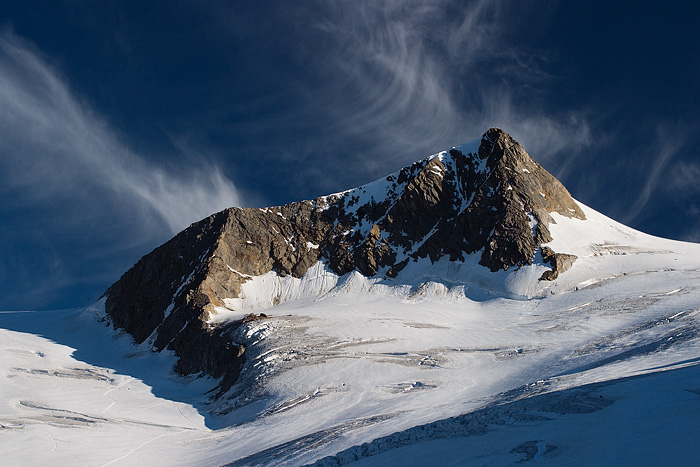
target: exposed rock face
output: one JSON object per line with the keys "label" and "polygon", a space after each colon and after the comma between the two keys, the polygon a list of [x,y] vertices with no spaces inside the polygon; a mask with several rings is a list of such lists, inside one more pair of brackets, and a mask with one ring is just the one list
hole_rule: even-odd
{"label": "exposed rock face", "polygon": [[[105,292],[107,313],[114,327],[127,331],[138,344],[148,339],[155,350],[171,349],[180,357],[176,369],[183,374],[203,372],[222,379],[220,395],[235,382],[245,357],[244,348],[231,342],[228,334],[236,323],[224,328],[209,324],[209,318],[226,298],[236,298],[248,277],[275,271],[281,275],[303,276],[310,266],[323,258],[332,270],[341,275],[356,269],[366,276],[381,274],[395,278],[410,261],[428,257],[433,262],[447,255],[452,261],[464,260],[464,255],[482,251],[480,264],[494,271],[530,264],[541,245],[552,240],[548,226],[553,222],[549,212],[584,219],[584,214],[560,182],[535,163],[518,143],[500,129],[490,129],[479,143],[463,146],[418,162],[376,182],[343,193],[277,207],[260,209],[230,208],[194,224],[145,257]],[[543,258],[554,268],[543,275],[541,280],[553,280],[570,266],[576,257],[542,249]]]}
{"label": "exposed rock face", "polygon": [[542,246],[541,252],[544,262],[551,265],[552,269],[544,272],[540,280],[546,280],[550,281],[554,280],[562,273],[568,270],[573,264],[577,257],[574,255],[562,253],[556,253],[550,248],[546,246]]}

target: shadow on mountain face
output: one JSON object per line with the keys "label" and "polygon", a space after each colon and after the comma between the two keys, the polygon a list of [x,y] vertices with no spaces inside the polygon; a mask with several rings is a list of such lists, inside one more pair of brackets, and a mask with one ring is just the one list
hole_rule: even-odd
{"label": "shadow on mountain face", "polygon": [[[54,311],[18,312],[0,312],[0,328],[12,331],[37,335],[60,345],[73,348],[72,356],[76,361],[76,366],[82,366],[81,363],[111,370],[115,374],[126,375],[139,380],[151,388],[151,392],[156,397],[193,405],[205,419],[205,425],[212,429],[221,428],[221,423],[208,413],[210,406],[210,395],[206,393],[216,388],[218,381],[209,377],[181,376],[175,373],[173,369],[176,359],[170,352],[154,353],[145,346],[135,346],[127,334],[119,334],[98,319],[92,309],[81,308]],[[46,378],[59,377],[63,368],[47,368]]]}
{"label": "shadow on mountain face", "polygon": [[[697,358],[675,364],[688,366],[662,371],[636,375],[549,392],[549,385],[528,385],[497,395],[492,402],[477,410],[393,433],[360,445],[356,445],[307,465],[317,467],[346,465],[358,461],[364,465],[400,465],[391,462],[400,459],[405,462],[406,452],[402,448],[419,445],[430,455],[411,459],[411,465],[434,465],[436,455],[444,465],[510,465],[529,461],[550,462],[559,465],[578,465],[583,464],[568,436],[585,440],[587,424],[595,424],[615,448],[607,459],[605,451],[589,446],[593,455],[585,460],[586,465],[613,465],[612,459],[632,463],[647,446],[664,446],[652,454],[666,461],[669,451],[676,458],[668,464],[689,465],[696,459],[695,436],[697,425],[696,411],[700,368]],[[296,449],[308,436],[288,443],[227,464],[231,467],[261,465],[275,456],[295,454],[279,449],[293,444]],[[483,437],[481,443],[506,447],[515,445],[509,453],[505,448],[490,463],[485,452],[468,450],[463,440],[474,436]],[[437,440],[450,441],[450,449],[436,448],[427,444]],[[615,432],[618,420],[629,424],[627,433]],[[528,436],[539,438],[521,443],[523,427],[528,429]],[[611,405],[616,408],[597,418],[585,416],[598,412],[605,412]],[[665,434],[660,426],[664,423],[676,428]],[[655,458],[649,465],[663,464]],[[670,400],[675,405],[666,412]],[[363,464],[365,458],[377,459]],[[551,460],[548,455],[556,450]],[[567,434],[573,428],[574,435]]]}
{"label": "shadow on mountain face", "polygon": [[[122,331],[116,331],[105,322],[99,320],[98,304],[91,307],[49,311],[16,311],[0,312],[0,328],[38,336],[60,345],[73,349],[71,356],[76,360],[75,366],[80,369],[84,364],[107,370],[98,372],[103,376],[125,375],[141,381],[150,388],[153,395],[159,398],[192,405],[205,419],[205,425],[211,429],[216,429],[256,418],[265,412],[267,405],[259,402],[237,410],[239,416],[233,417],[229,413],[219,416],[215,415],[218,406],[227,403],[226,397],[218,401],[213,399],[221,381],[208,376],[195,375],[183,376],[174,371],[177,358],[172,351],[157,352],[152,350],[147,341],[137,346],[130,335]],[[472,284],[459,284],[431,276],[422,277],[426,282],[417,281],[412,284],[404,284],[411,289],[407,296],[408,300],[419,300],[430,297],[434,292],[431,287],[437,285],[447,291],[456,287],[455,294],[464,296],[473,301],[485,301],[502,298],[504,294],[492,293]],[[39,371],[48,378],[58,377],[70,368],[45,368]],[[353,274],[343,276],[334,290],[340,293]],[[386,280],[378,283],[385,286],[397,286],[396,281]]]}

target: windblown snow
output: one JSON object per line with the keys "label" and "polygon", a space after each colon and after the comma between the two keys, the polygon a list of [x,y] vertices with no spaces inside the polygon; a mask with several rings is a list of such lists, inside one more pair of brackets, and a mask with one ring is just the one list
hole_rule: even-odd
{"label": "windblown snow", "polygon": [[126,335],[116,335],[100,322],[102,302],[86,309],[45,312],[0,312],[0,452],[5,465],[153,465],[346,465],[502,465],[527,461],[567,465],[658,464],[691,465],[700,457],[696,434],[700,426],[700,299],[700,245],[658,239],[623,226],[582,205],[587,221],[553,215],[551,249],[579,256],[571,269],[552,282],[537,280],[549,266],[537,260],[531,265],[494,273],[478,265],[478,253],[462,262],[412,262],[395,279],[367,278],[356,272],[339,277],[319,262],[300,279],[270,273],[248,279],[239,298],[226,300],[212,321],[238,320],[251,312],[268,316],[245,325],[233,339],[246,344],[247,360],[241,378],[223,399],[211,400],[212,379],[178,376],[172,372],[173,356],[134,346]]}

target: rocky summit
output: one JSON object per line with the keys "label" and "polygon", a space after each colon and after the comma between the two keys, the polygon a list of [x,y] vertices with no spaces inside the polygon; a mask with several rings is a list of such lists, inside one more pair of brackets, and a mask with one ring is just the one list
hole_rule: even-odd
{"label": "rocky summit", "polygon": [[271,208],[230,208],[198,221],[143,258],[105,292],[105,310],[111,325],[132,335],[136,343],[148,342],[155,351],[172,350],[179,357],[176,370],[182,374],[205,373],[221,380],[218,396],[224,394],[238,378],[245,358],[245,346],[233,342],[229,334],[244,321],[217,325],[210,319],[218,307],[225,306],[224,299],[239,297],[242,284],[252,277],[273,271],[282,276],[302,277],[311,266],[322,260],[338,276],[356,270],[366,276],[380,276],[400,282],[400,272],[412,261],[427,257],[433,263],[444,257],[456,262],[464,260],[466,254],[480,254],[479,264],[495,272],[532,263],[538,253],[551,268],[539,280],[554,280],[572,264],[577,257],[542,246],[553,239],[548,227],[553,221],[550,212],[585,220],[585,215],[561,183],[530,158],[521,145],[500,129],[490,129],[478,140],[427,158],[375,182],[345,192]]}

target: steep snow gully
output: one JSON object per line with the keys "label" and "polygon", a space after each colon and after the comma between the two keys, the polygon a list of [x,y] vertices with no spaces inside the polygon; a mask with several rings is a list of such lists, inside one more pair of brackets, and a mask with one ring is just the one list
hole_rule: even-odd
{"label": "steep snow gully", "polygon": [[0,452],[7,465],[321,465],[504,465],[527,462],[561,465],[694,465],[700,456],[695,437],[700,419],[700,245],[655,238],[626,227],[577,202],[506,133],[492,128],[479,140],[437,154],[363,187],[309,201],[262,209],[229,209],[195,224],[141,260],[89,308],[46,312],[0,312]]}

